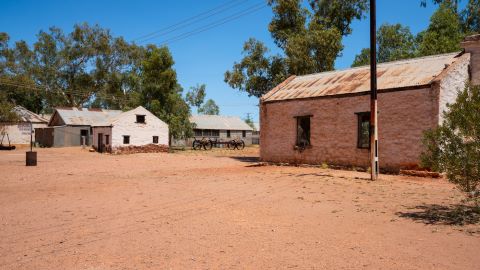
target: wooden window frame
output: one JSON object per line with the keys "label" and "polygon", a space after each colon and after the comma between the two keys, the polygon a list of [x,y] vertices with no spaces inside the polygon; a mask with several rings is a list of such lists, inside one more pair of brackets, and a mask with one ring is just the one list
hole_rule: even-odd
{"label": "wooden window frame", "polygon": [[130,135],[123,135],[123,144],[129,145],[130,143]]}
{"label": "wooden window frame", "polygon": [[[296,122],[295,129],[296,127],[296,136],[295,147],[298,148],[310,148],[312,147],[311,138],[311,118],[314,116],[312,115],[302,115],[298,116],[295,116]],[[298,129],[301,119],[308,119],[309,122],[308,123],[309,126],[308,133],[307,137],[308,145],[301,145],[300,142],[300,137],[299,139],[300,133],[299,135]]]}
{"label": "wooden window frame", "polygon": [[159,142],[159,136],[153,136],[152,139],[153,144],[158,144]]}
{"label": "wooden window frame", "polygon": [[369,125],[368,145],[367,147],[361,144],[362,127],[362,123],[365,122],[365,118],[368,119],[368,123],[370,120],[370,113],[369,111],[367,112],[359,112],[355,113],[357,116],[357,148],[360,149],[370,149],[370,131],[371,133],[370,126],[370,122]]}

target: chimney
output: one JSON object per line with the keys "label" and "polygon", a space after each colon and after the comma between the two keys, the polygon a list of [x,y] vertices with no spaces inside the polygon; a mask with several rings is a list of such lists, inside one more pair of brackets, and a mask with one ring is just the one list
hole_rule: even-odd
{"label": "chimney", "polygon": [[471,83],[474,85],[480,85],[480,34],[476,34],[476,35],[469,36],[465,38],[463,42],[461,42],[461,46],[465,51],[466,53],[470,53],[471,57],[469,70],[471,78]]}

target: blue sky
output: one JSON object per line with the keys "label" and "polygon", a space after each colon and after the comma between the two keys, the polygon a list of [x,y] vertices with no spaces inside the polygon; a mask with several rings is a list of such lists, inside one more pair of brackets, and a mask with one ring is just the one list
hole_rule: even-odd
{"label": "blue sky", "polygon": [[[233,0],[170,0],[154,1],[138,0],[134,1],[118,0],[84,0],[80,1],[68,0],[43,1],[27,0],[0,0],[0,30],[8,33],[13,41],[24,40],[31,44],[36,40],[36,34],[41,30],[46,30],[51,26],[61,27],[66,33],[70,31],[75,23],[87,22],[91,24],[97,24],[110,29],[114,36],[123,36],[126,40],[131,41]],[[203,83],[207,84],[207,98],[213,98],[220,106],[221,114],[245,117],[247,113],[251,113],[254,119],[258,119],[258,100],[228,86],[223,80],[225,71],[231,68],[234,62],[240,60],[243,43],[250,37],[263,41],[274,53],[278,52],[267,29],[273,13],[268,6],[255,12],[193,36],[168,44],[174,58],[178,79],[185,90],[194,85]],[[431,3],[425,8],[420,8],[420,0],[377,0],[377,23],[400,23],[409,27],[414,34],[426,28],[430,17],[436,7]],[[343,43],[345,47],[342,56],[338,58],[335,65],[337,69],[348,68],[358,52],[369,44],[369,20],[365,20],[353,22],[353,34],[344,38]],[[142,44],[151,43],[161,44],[166,40],[241,11],[265,0],[242,0],[245,2],[219,14],[213,15],[206,20],[163,36],[153,38]]]}

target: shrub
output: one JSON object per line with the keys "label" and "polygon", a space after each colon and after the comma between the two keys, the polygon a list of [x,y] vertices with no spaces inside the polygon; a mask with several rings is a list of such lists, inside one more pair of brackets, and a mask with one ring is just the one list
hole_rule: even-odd
{"label": "shrub", "polygon": [[423,141],[425,149],[421,157],[423,166],[428,167],[436,171],[445,173],[449,181],[457,185],[459,189],[468,194],[468,196],[477,200],[480,196],[479,190],[480,186],[480,87],[467,84],[464,90],[460,91],[454,104],[447,105],[448,109],[444,114],[444,119],[442,124],[436,129],[427,131],[424,135]]}

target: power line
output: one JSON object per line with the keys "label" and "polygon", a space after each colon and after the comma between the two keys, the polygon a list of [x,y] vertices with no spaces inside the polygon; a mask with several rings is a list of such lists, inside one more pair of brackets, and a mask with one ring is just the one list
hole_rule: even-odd
{"label": "power line", "polygon": [[[91,98],[91,96],[95,95],[95,97],[98,97],[104,100],[111,101],[119,101],[120,99],[128,102],[129,101],[133,101],[131,97],[121,95],[117,94],[110,94],[110,96],[104,96],[104,95],[87,91],[83,92],[79,91],[75,93],[75,92],[71,90],[67,90],[65,91],[56,89],[56,92],[52,92],[55,94],[63,94],[85,99],[86,98]],[[5,82],[0,80],[0,84],[2,85],[6,85],[16,87],[39,91],[43,91],[46,93],[51,93],[46,87],[34,86],[17,83]]]}
{"label": "power line", "polygon": [[242,17],[253,13],[263,8],[267,7],[267,4],[261,3],[262,4],[257,4],[250,7],[238,13],[234,16],[228,16],[220,20],[211,23],[180,35],[170,38],[165,41],[160,45],[166,45],[186,38],[206,31]]}
{"label": "power line", "polygon": [[242,1],[239,3],[235,3],[240,0],[234,0],[223,4],[217,7],[201,13],[164,28],[158,30],[153,32],[134,39],[134,41],[138,41],[141,43],[159,36],[168,34],[184,28],[191,25],[204,20],[240,5],[241,5],[251,0]]}

